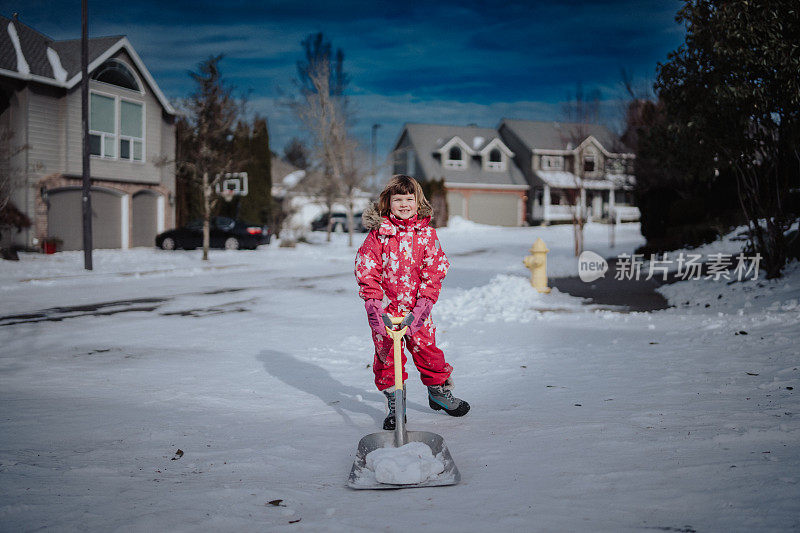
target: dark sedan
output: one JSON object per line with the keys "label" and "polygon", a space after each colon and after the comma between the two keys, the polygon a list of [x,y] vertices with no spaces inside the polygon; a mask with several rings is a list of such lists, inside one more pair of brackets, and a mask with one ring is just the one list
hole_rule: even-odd
{"label": "dark sedan", "polygon": [[[210,221],[210,247],[234,250],[239,249],[253,249],[262,244],[269,244],[272,236],[269,227],[265,225],[250,224],[226,217],[213,217]],[[156,236],[155,242],[156,246],[165,250],[185,249],[189,250],[202,247],[203,241],[203,220],[195,220],[183,227],[166,231]]]}
{"label": "dark sedan", "polygon": [[[347,217],[345,212],[333,212],[331,216],[331,228],[333,232],[339,231],[344,232],[348,232]],[[328,213],[323,213],[311,222],[312,231],[326,231],[328,222]],[[367,232],[362,223],[362,212],[358,212],[353,215],[354,223],[354,228],[356,232]]]}

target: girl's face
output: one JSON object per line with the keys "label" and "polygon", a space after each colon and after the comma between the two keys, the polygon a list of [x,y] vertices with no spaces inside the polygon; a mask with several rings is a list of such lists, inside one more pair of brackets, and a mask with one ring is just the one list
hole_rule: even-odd
{"label": "girl's face", "polygon": [[390,198],[390,209],[392,214],[403,221],[410,218],[417,214],[417,202],[414,194],[393,194]]}

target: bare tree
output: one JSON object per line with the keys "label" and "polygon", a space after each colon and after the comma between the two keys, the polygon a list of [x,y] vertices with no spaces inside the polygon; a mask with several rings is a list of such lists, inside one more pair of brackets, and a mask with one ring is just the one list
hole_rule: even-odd
{"label": "bare tree", "polygon": [[[582,84],[579,83],[576,88],[575,96],[564,104],[563,109],[567,125],[562,131],[562,142],[573,149],[577,149],[580,145],[589,135],[589,125],[598,122],[600,93],[597,89],[591,91],[587,98],[584,94]],[[579,256],[584,247],[584,227],[586,222],[585,189],[585,177],[587,173],[582,160],[575,158],[573,171],[575,190],[575,198],[570,198],[572,209],[572,217],[574,241],[574,255]]]}
{"label": "bare tree", "polygon": [[354,225],[353,220],[353,204],[354,194],[366,176],[357,142],[350,136],[349,127],[352,118],[348,108],[348,100],[344,93],[348,78],[343,69],[344,54],[338,49],[334,55],[330,42],[325,39],[321,32],[310,36],[303,41],[305,60],[298,62],[298,81],[300,97],[288,102],[311,139],[312,145],[312,159],[317,170],[305,184],[312,187],[325,206],[328,213],[327,240],[331,239],[333,205],[341,199],[345,202],[347,213],[349,241],[352,246]]}
{"label": "bare tree", "polygon": [[177,163],[180,171],[186,172],[189,178],[200,184],[203,200],[203,260],[208,260],[208,252],[210,244],[210,222],[211,214],[220,198],[213,192],[221,176],[232,171],[234,163],[232,145],[234,128],[244,104],[233,96],[232,89],[224,83],[219,68],[219,63],[223,55],[209,57],[199,65],[199,72],[189,73],[197,85],[195,91],[185,103],[188,119],[187,127],[180,129],[185,138],[178,140],[184,148]]}

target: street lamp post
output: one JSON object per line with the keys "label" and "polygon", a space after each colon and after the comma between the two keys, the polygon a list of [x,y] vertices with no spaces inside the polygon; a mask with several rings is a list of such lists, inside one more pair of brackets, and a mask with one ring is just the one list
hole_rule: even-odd
{"label": "street lamp post", "polygon": [[375,174],[376,170],[376,144],[377,130],[381,125],[376,123],[372,125],[371,132],[371,177],[374,183],[376,180]]}
{"label": "street lamp post", "polygon": [[86,270],[93,270],[92,257],[92,236],[90,159],[89,146],[89,97],[88,89],[89,85],[88,74],[88,0],[82,0],[82,24],[81,47],[81,70],[82,74],[81,81],[82,125],[82,210],[83,232],[84,265]]}

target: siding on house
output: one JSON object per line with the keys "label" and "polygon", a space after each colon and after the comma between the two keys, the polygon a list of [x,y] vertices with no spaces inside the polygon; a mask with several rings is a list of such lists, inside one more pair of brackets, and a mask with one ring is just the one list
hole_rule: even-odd
{"label": "siding on house", "polygon": [[[113,57],[124,61],[130,69],[137,74],[143,93],[96,81],[91,79],[89,91],[144,104],[145,127],[144,132],[144,162],[109,159],[92,156],[90,164],[92,178],[117,181],[160,184],[164,169],[155,163],[160,154],[173,152],[162,152],[162,148],[165,144],[163,136],[171,130],[174,137],[174,127],[163,128],[164,119],[161,106],[154,94],[146,84],[141,74],[136,68],[133,62],[123,50]],[[66,106],[69,111],[67,116],[65,137],[66,141],[66,174],[77,175],[82,174],[81,113],[81,97],[79,87],[67,93]],[[174,146],[174,138],[166,143]],[[118,137],[116,151],[119,156]]]}
{"label": "siding on house", "polygon": [[25,109],[28,99],[26,95],[19,92],[18,83],[12,80],[7,87],[5,83],[3,89],[10,92],[9,106],[0,116],[0,125],[6,135],[12,135],[7,141],[8,160],[1,163],[4,174],[12,180],[12,188],[11,199],[20,210],[24,211],[26,192],[23,187],[17,186],[24,182],[25,171],[28,157],[27,150],[18,150],[25,145],[27,134],[27,129]]}
{"label": "siding on house", "polygon": [[46,86],[30,84],[26,90],[28,101],[28,124],[27,139],[30,176],[35,178],[59,171],[62,167],[62,145],[63,117],[61,96],[65,91]]}

